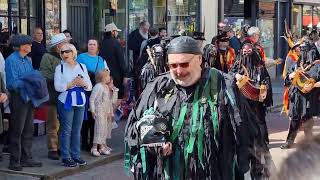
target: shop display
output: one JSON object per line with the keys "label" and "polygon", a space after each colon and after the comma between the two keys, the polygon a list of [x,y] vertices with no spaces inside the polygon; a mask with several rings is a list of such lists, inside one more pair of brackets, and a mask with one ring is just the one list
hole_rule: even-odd
{"label": "shop display", "polygon": [[45,11],[45,20],[46,38],[46,43],[48,44],[52,36],[60,32],[60,0],[46,0],[45,3],[46,4]]}

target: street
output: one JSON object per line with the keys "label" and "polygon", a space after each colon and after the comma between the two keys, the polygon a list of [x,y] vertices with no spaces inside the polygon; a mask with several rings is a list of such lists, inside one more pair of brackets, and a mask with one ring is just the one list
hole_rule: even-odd
{"label": "street", "polygon": [[[281,107],[274,109],[273,108],[272,112],[267,115],[267,121],[269,130],[270,146],[270,151],[272,155],[273,160],[277,169],[279,169],[281,163],[290,153],[294,151],[294,148],[289,150],[284,150],[280,149],[281,144],[284,143],[287,135],[288,120],[286,116],[282,115],[280,117],[280,113]],[[71,176],[63,178],[61,179],[64,180],[115,180],[113,179],[120,180],[126,180],[131,179],[125,175],[123,169],[123,160],[118,160],[103,166],[97,167],[87,171]],[[317,120],[314,129],[314,133],[318,133],[320,128],[320,124]],[[303,138],[303,133],[301,130],[295,142],[297,142]]]}

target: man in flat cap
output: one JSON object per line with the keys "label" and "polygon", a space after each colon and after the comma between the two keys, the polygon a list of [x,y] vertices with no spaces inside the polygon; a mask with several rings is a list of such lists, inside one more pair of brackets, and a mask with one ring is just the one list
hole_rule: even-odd
{"label": "man in flat cap", "polygon": [[192,37],[181,36],[173,39],[167,47],[169,72],[158,77],[148,83],[141,96],[141,98],[129,117],[125,133],[125,143],[126,147],[125,160],[125,168],[129,174],[130,169],[136,179],[205,179],[228,180],[233,179],[233,174],[235,146],[236,142],[235,133],[236,124],[232,115],[233,111],[229,100],[226,95],[226,90],[224,78],[217,69],[201,68],[202,58],[202,53],[200,48]]}
{"label": "man in flat cap", "polygon": [[22,78],[25,74],[29,73],[34,70],[31,61],[27,56],[28,53],[30,53],[33,39],[27,35],[16,35],[12,37],[10,42],[15,50],[5,61],[6,81],[7,88],[10,94],[10,107],[12,116],[12,120],[10,123],[10,158],[9,169],[16,171],[22,171],[22,167],[39,167],[43,165],[39,162],[38,162],[32,158],[31,151],[33,135],[33,106],[30,100],[26,104],[22,99],[21,92],[22,82]]}

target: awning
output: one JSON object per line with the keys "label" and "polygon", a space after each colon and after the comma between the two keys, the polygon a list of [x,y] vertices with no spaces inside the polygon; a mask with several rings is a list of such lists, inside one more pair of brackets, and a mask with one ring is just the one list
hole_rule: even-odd
{"label": "awning", "polygon": [[307,16],[303,16],[303,26],[307,26],[312,23],[314,27],[315,26],[319,23],[319,17],[318,16],[314,16],[313,19],[313,23],[310,21],[312,21],[312,17],[309,15],[310,16],[306,15]]}

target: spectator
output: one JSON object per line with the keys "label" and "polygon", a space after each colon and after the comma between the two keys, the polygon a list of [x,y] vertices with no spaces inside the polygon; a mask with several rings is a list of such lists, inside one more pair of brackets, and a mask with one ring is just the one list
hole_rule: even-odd
{"label": "spectator", "polygon": [[217,27],[218,29],[218,33],[216,37],[215,35],[212,39],[211,44],[216,45],[217,36],[220,35],[221,35],[225,32],[223,30],[226,25],[224,22],[219,22]]}
{"label": "spectator", "polygon": [[166,28],[159,28],[159,36],[162,40],[162,38],[166,38],[167,36],[167,32]]}
{"label": "spectator", "polygon": [[[0,103],[2,104],[6,102],[8,98],[8,92],[7,92],[3,78],[3,74],[1,72],[0,77]],[[0,111],[0,135],[3,135],[4,131],[2,113],[2,111]],[[0,151],[0,161],[2,161],[2,151]]]}
{"label": "spectator", "polygon": [[[95,120],[94,143],[91,149],[91,154],[94,156],[107,155],[111,154],[112,149],[106,145],[106,139],[111,139],[111,135],[113,116],[113,106],[117,100],[117,93],[118,89],[114,87],[110,75],[109,71],[100,71],[96,77],[97,83],[94,87],[92,93],[90,97],[90,110]],[[98,146],[101,148],[98,150]]]}
{"label": "spectator", "polygon": [[128,41],[128,45],[129,49],[133,51],[133,61],[135,62],[138,58],[140,54],[140,50],[141,44],[143,41],[148,39],[148,35],[150,26],[149,22],[145,21],[142,21],[139,26],[139,28],[130,33]]}
{"label": "spectator", "polygon": [[54,80],[55,68],[61,63],[60,50],[63,45],[68,42],[66,36],[62,33],[53,36],[50,42],[50,51],[43,56],[40,64],[40,68],[41,72],[46,79],[50,98],[48,104],[48,118],[46,122],[48,154],[48,158],[52,160],[59,160],[58,149],[58,138],[59,122],[57,112],[57,104],[58,94],[55,90],[54,85]]}
{"label": "spectator", "polygon": [[64,33],[67,38],[69,42],[69,43],[73,44],[76,48],[77,49],[79,49],[77,42],[74,41],[72,34],[70,30],[67,29],[62,32],[63,33]]}
{"label": "spectator", "polygon": [[[98,40],[92,38],[88,40],[87,47],[87,52],[80,54],[77,59],[78,62],[86,65],[90,79],[93,85],[94,83],[95,85],[95,75],[100,71],[106,69],[108,69],[108,67],[105,60],[100,56],[98,54],[99,51]],[[82,125],[81,134],[82,143],[81,145],[83,150],[90,151],[91,148],[93,144],[94,128],[94,124],[95,122],[93,118],[89,112],[88,115],[88,119],[85,119],[85,120]],[[87,92],[87,96],[90,97],[90,92]],[[88,143],[88,133],[90,138]]]}
{"label": "spectator", "polygon": [[226,26],[224,29],[224,32],[225,30],[227,36],[230,40],[229,41],[230,47],[233,48],[237,55],[239,52],[241,44],[239,39],[235,36],[235,32],[233,30],[230,26]]}
{"label": "spectator", "polygon": [[31,52],[32,41],[33,41],[31,37],[26,35],[16,35],[11,38],[11,43],[16,49],[5,61],[6,80],[7,88],[10,93],[10,107],[12,115],[12,122],[10,122],[10,153],[11,151],[10,158],[9,169],[16,171],[22,171],[22,167],[38,167],[42,166],[42,163],[37,161],[32,158],[31,151],[33,135],[33,106],[31,102],[24,103],[21,96],[22,77],[28,73],[33,71],[31,60],[26,55]]}
{"label": "spectator", "polygon": [[118,88],[119,88],[118,97],[118,101],[116,106],[117,108],[120,104],[124,96],[124,85],[122,84],[126,84],[128,75],[127,70],[124,65],[125,63],[123,51],[121,46],[117,39],[118,33],[121,30],[117,28],[115,24],[111,22],[111,24],[106,25],[104,38],[102,42],[101,50],[100,52],[102,57],[107,61],[110,72],[112,77],[114,81],[114,85]]}
{"label": "spectator", "polygon": [[76,61],[77,51],[73,44],[64,44],[60,50],[60,54],[63,60],[62,64],[57,66],[55,71],[54,80],[54,85],[56,90],[60,93],[58,97],[58,108],[60,124],[60,147],[62,162],[63,165],[67,167],[74,167],[78,164],[81,166],[86,165],[86,161],[82,160],[80,156],[80,136],[81,128],[85,113],[87,100],[85,91],[91,91],[92,87],[86,66]]}
{"label": "spectator", "polygon": [[151,28],[149,32],[150,32],[150,36],[151,36],[148,40],[144,40],[142,43],[140,48],[139,63],[140,68],[139,69],[143,67],[147,62],[148,58],[148,55],[146,50],[149,45],[150,49],[152,46],[156,44],[160,44],[161,43],[161,39],[158,34],[159,34],[158,30],[154,28]]}
{"label": "spectator", "polygon": [[33,40],[31,52],[29,55],[30,58],[31,56],[33,68],[37,70],[39,70],[40,66],[40,64],[42,57],[45,53],[47,53],[46,47],[44,43],[43,42],[43,32],[41,28],[40,27],[36,27],[33,32]]}

